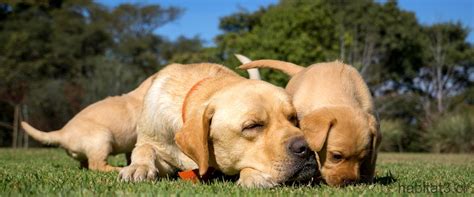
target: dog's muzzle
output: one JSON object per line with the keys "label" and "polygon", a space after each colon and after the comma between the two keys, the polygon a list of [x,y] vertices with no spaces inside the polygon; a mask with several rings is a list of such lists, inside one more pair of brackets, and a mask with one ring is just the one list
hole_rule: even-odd
{"label": "dog's muzzle", "polygon": [[292,162],[290,166],[288,182],[303,182],[311,180],[312,178],[316,176],[318,167],[317,164],[315,154],[309,147],[305,139],[301,137],[291,140],[288,146],[288,153],[293,157]]}

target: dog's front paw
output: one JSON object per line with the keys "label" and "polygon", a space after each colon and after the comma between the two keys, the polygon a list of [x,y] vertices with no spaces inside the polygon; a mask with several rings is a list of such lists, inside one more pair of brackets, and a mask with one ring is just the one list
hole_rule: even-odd
{"label": "dog's front paw", "polygon": [[279,184],[274,181],[273,181],[270,175],[264,174],[261,172],[251,169],[243,169],[240,173],[240,177],[238,181],[237,180],[237,184],[243,187],[252,188],[256,187],[263,188],[270,188],[275,186]]}
{"label": "dog's front paw", "polygon": [[119,179],[123,180],[124,181],[134,181],[136,182],[146,180],[152,180],[156,179],[158,172],[158,171],[155,167],[147,165],[141,164],[133,164],[131,165],[126,167],[122,169],[119,173]]}

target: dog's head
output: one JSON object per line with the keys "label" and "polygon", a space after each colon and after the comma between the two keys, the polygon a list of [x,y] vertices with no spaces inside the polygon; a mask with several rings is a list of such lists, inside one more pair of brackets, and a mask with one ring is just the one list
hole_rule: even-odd
{"label": "dog's head", "polygon": [[206,100],[193,106],[189,111],[187,119],[182,128],[176,135],[176,142],[183,152],[198,164],[200,174],[204,175],[210,165],[227,174],[232,175],[244,171],[250,173],[240,174],[239,184],[246,186],[269,187],[288,181],[308,180],[315,175],[317,167],[314,153],[309,148],[304,138],[303,132],[295,126],[297,120],[295,110],[292,105],[289,97],[284,90],[262,81],[250,80],[242,80],[241,82],[230,85],[216,92]]}
{"label": "dog's head", "polygon": [[302,118],[300,125],[311,148],[318,153],[322,177],[326,183],[332,186],[342,186],[358,182],[371,182],[374,175],[375,165],[377,154],[377,150],[381,140],[381,136],[378,123],[376,119],[373,115],[347,107],[338,106],[336,107],[325,107],[312,112]]}

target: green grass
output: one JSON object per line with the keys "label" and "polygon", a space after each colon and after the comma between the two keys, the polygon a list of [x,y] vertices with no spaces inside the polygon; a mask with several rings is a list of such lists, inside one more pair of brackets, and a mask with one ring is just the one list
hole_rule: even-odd
{"label": "green grass", "polygon": [[[136,195],[145,196],[168,195],[180,195],[184,196],[193,195],[233,195],[246,196],[250,195],[269,196],[334,195],[372,195],[392,193],[398,194],[403,191],[399,188],[404,187],[407,194],[416,194],[414,186],[421,184],[425,185],[425,191],[420,193],[430,194],[426,188],[439,186],[440,192],[456,193],[453,189],[458,189],[468,196],[473,194],[474,174],[474,155],[419,154],[400,154],[384,153],[380,154],[377,170],[377,183],[370,185],[360,185],[341,188],[332,188],[325,185],[309,186],[286,186],[269,189],[246,189],[238,187],[233,182],[216,181],[205,184],[195,184],[179,180],[166,179],[153,182],[129,183],[117,181],[117,172],[103,173],[79,169],[79,163],[67,156],[65,152],[59,149],[0,149],[0,196],[123,196]],[[125,162],[122,155],[110,158],[111,164],[124,166]]]}

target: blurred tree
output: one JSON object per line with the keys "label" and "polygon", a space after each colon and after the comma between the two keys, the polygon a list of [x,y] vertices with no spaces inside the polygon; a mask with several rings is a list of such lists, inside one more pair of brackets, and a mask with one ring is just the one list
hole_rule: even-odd
{"label": "blurred tree", "polygon": [[440,118],[435,122],[429,126],[427,130],[428,132],[423,136],[427,146],[427,150],[432,152],[439,153],[472,153],[474,150],[474,108],[470,107],[463,110],[459,112],[451,113],[446,113]]}
{"label": "blurred tree", "polygon": [[141,69],[147,75],[154,73],[167,61],[162,55],[163,46],[169,45],[169,41],[153,33],[155,29],[165,24],[174,20],[181,15],[182,11],[181,9],[174,7],[164,8],[158,5],[121,4],[110,13],[109,19],[110,29],[115,45],[113,49],[113,58],[118,60],[123,63],[136,66]]}
{"label": "blurred tree", "polygon": [[[472,98],[473,66],[473,46],[466,41],[468,30],[460,24],[453,23],[424,26],[418,23],[414,13],[402,10],[398,6],[396,0],[391,0],[381,3],[370,0],[349,1],[343,0],[330,1],[326,0],[305,1],[301,0],[281,0],[277,4],[251,12],[243,10],[222,18],[219,27],[224,33],[216,37],[217,44],[215,54],[225,65],[232,66],[241,64],[231,55],[241,53],[253,59],[276,59],[293,62],[302,66],[323,61],[331,61],[338,58],[357,68],[363,76],[374,95],[378,111],[392,125],[387,127],[402,133],[397,133],[397,149],[408,151],[426,151],[422,144],[428,128],[446,110],[451,111],[461,104],[467,104],[466,99]],[[284,86],[287,80],[286,76],[278,71],[260,69],[263,79],[277,85]],[[407,125],[399,130],[397,124]]]}
{"label": "blurred tree", "polygon": [[[243,11],[221,19],[220,27],[225,33],[216,38],[217,46],[221,52],[220,57],[226,62],[225,65],[239,65],[233,56],[234,53],[242,53],[254,59],[268,58],[289,61],[303,65],[308,65],[318,61],[322,61],[335,59],[337,56],[336,52],[338,48],[336,41],[334,22],[330,17],[328,6],[321,1],[282,0],[276,5],[250,13]],[[264,79],[280,86],[284,86],[288,78],[280,72],[271,70],[264,69],[261,72]]]}
{"label": "blurred tree", "polygon": [[[201,40],[182,38],[175,42],[154,34],[155,29],[174,20],[181,14],[182,10],[174,7],[165,8],[158,5],[150,5],[126,4],[110,9],[90,0],[50,0],[46,1],[9,1],[0,3],[0,100],[0,110],[11,114],[0,116],[0,130],[5,131],[13,129],[13,133],[7,132],[6,136],[15,138],[12,144],[22,143],[24,135],[20,132],[18,123],[22,118],[21,114],[28,115],[30,122],[44,130],[50,130],[59,128],[84,106],[110,95],[121,94],[132,89],[145,78],[158,70],[176,56],[173,52],[181,53],[196,52],[202,47]],[[187,47],[195,44],[194,48],[187,49]],[[5,143],[2,138],[0,145]],[[8,105],[13,108],[5,109]]]}
{"label": "blurred tree", "polygon": [[[472,55],[473,48],[465,41],[469,30],[464,27],[459,23],[442,23],[424,27],[426,46],[425,47],[427,55],[425,64],[420,70],[414,81],[412,88],[420,93],[427,116],[435,116],[443,113],[450,105],[451,99],[448,98],[459,94],[473,82],[468,80],[474,73],[471,68],[474,64],[474,59]],[[434,118],[427,118],[429,120]]]}
{"label": "blurred tree", "polygon": [[[1,25],[0,40],[4,44],[0,46],[0,61],[2,65],[0,71],[2,99],[15,107],[13,125],[15,138],[18,134],[18,123],[21,119],[22,108],[29,89],[46,79],[74,78],[89,70],[90,65],[84,64],[83,60],[101,53],[105,50],[100,43],[109,41],[104,32],[92,30],[88,33],[82,12],[75,5],[61,1],[39,2],[16,2],[9,4],[2,4],[4,15]],[[90,5],[90,2],[84,1],[82,6]],[[92,39],[96,45],[86,44]],[[12,144],[16,146],[16,138]]]}
{"label": "blurred tree", "polygon": [[423,55],[421,37],[421,27],[413,13],[401,10],[398,6],[396,1],[391,0],[383,4],[368,0],[350,1],[339,0],[326,2],[331,8],[332,16],[336,22],[339,46],[339,58],[356,67],[360,72],[369,85],[372,91],[377,94],[383,94],[384,91],[398,89],[403,85],[406,80],[410,81],[414,76],[422,61]]}
{"label": "blurred tree", "polygon": [[381,151],[394,152],[403,152],[402,138],[405,133],[406,133],[403,122],[399,120],[395,119],[394,120],[390,119],[383,119],[380,124],[382,133],[384,140],[380,148]]}
{"label": "blurred tree", "polygon": [[[110,9],[90,0],[49,0],[45,1],[9,1],[0,3],[0,112],[0,131],[18,130],[21,114],[28,115],[30,122],[45,130],[56,129],[61,126],[83,107],[107,96],[120,94],[132,89],[142,80],[168,63],[186,63],[209,62],[221,63],[234,68],[240,63],[233,57],[233,53],[241,53],[253,59],[268,58],[294,62],[303,66],[318,62],[340,59],[358,68],[374,94],[377,108],[384,121],[387,136],[392,136],[384,149],[403,151],[449,151],[472,150],[465,147],[449,150],[434,142],[449,135],[449,128],[456,128],[459,133],[463,133],[472,127],[452,127],[459,122],[468,122],[472,119],[458,118],[439,123],[452,114],[457,115],[474,104],[474,46],[465,40],[469,30],[459,23],[446,23],[427,26],[419,24],[414,14],[400,9],[394,0],[381,3],[371,0],[348,1],[344,0],[282,0],[276,4],[251,12],[242,9],[221,19],[219,27],[223,32],[215,38],[216,47],[206,47],[199,37],[190,38],[180,37],[173,42],[155,33],[156,28],[175,20],[184,11],[178,8],[155,5],[123,4]],[[267,69],[261,69],[262,79],[283,87],[289,78],[283,73]],[[21,143],[24,138],[19,132],[11,143]],[[446,145],[464,141],[457,139],[446,139]],[[12,132],[3,132],[0,139],[11,138]],[[424,146],[429,142],[433,147]],[[236,70],[244,76],[244,71]]]}

